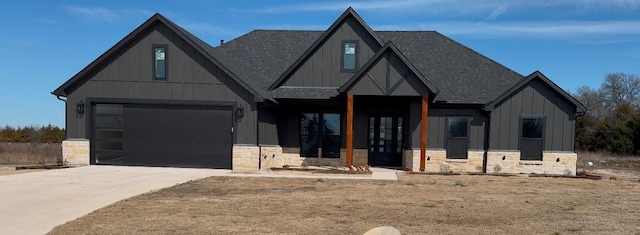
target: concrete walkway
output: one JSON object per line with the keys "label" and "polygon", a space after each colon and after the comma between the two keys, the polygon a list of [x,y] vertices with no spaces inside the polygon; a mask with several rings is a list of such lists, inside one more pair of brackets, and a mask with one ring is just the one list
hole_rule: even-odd
{"label": "concrete walkway", "polygon": [[341,179],[382,180],[397,180],[396,171],[383,169],[372,169],[372,175],[366,175],[312,174],[314,175],[262,173],[258,174],[237,174],[227,170],[176,168],[113,166],[88,166],[83,167],[44,171],[0,176],[0,234],[45,234],[56,226],[78,218],[100,208],[130,197],[193,180],[214,176],[263,177],[308,178]]}

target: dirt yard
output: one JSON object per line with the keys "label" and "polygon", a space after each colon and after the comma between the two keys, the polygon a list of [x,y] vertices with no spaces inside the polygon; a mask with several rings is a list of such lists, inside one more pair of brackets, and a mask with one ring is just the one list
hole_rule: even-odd
{"label": "dirt yard", "polygon": [[596,180],[561,178],[450,175],[452,176],[401,174],[399,182],[346,180],[273,178],[209,178],[142,195],[122,201],[55,228],[51,234],[310,234],[361,234],[374,227],[386,225],[394,226],[405,234],[640,234],[640,182],[627,180]]}
{"label": "dirt yard", "polygon": [[[584,152],[580,152],[578,155],[578,160],[577,164],[578,172],[582,170],[602,176],[606,179],[614,178],[615,179],[636,180],[640,180],[640,156],[618,156],[600,153]],[[592,162],[592,166],[588,166],[588,162]]]}

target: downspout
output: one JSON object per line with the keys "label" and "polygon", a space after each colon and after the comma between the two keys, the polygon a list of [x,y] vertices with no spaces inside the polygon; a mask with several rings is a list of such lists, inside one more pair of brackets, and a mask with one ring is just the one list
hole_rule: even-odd
{"label": "downspout", "polygon": [[491,121],[491,112],[488,112],[487,116],[487,120],[485,130],[484,152],[483,157],[483,173],[487,174],[487,169],[488,155],[490,139],[491,134],[490,133],[491,127],[490,129]]}
{"label": "downspout", "polygon": [[[65,102],[65,113],[64,111],[65,117],[65,139],[69,138],[68,137],[67,130],[68,125],[67,112],[67,101],[68,100],[60,98],[63,96],[59,95],[56,95],[56,98],[61,101]],[[51,94],[55,95],[52,91]]]}
{"label": "downspout", "polygon": [[256,115],[256,144],[258,147],[258,165],[258,172],[259,174],[262,168],[262,147],[260,144],[260,137],[259,139],[260,133],[260,108],[264,107],[265,106],[260,107],[262,106],[258,105]]}

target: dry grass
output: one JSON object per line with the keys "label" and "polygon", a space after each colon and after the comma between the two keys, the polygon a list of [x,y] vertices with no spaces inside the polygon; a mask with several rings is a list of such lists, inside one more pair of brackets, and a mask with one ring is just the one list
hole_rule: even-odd
{"label": "dry grass", "polygon": [[14,143],[0,142],[0,164],[29,165],[56,164],[60,163],[62,160],[62,147],[60,143]]}
{"label": "dry grass", "polygon": [[403,175],[398,182],[315,179],[218,177],[194,181],[122,201],[55,228],[51,234],[337,234],[361,234],[371,228],[386,225],[395,226],[406,234],[639,234],[640,228],[640,182],[557,178],[481,176]]}
{"label": "dry grass", "polygon": [[586,163],[591,161],[594,165],[588,168],[597,169],[608,169],[625,170],[640,171],[640,156],[622,156],[612,155],[607,153],[591,152],[578,152],[578,168],[587,168]]}
{"label": "dry grass", "polygon": [[[578,164],[577,162],[578,171],[582,171],[582,170],[605,177],[605,179],[622,179],[640,181],[640,156],[617,156],[604,153],[580,152],[578,155]],[[592,162],[593,166],[587,166],[587,162]]]}

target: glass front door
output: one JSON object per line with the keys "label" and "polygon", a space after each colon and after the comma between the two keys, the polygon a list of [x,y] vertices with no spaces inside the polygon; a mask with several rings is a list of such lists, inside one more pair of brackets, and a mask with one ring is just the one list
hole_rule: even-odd
{"label": "glass front door", "polygon": [[397,115],[376,115],[369,118],[369,128],[368,155],[369,165],[378,166],[401,166],[403,139],[403,118]]}

